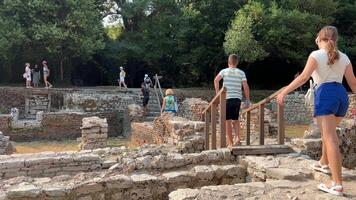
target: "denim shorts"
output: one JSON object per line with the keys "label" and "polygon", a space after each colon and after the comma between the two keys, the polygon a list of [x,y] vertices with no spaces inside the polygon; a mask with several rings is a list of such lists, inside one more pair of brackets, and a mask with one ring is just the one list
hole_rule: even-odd
{"label": "denim shorts", "polygon": [[337,117],[344,117],[346,114],[348,109],[349,103],[348,95],[346,90],[341,83],[333,82],[329,82],[331,83],[324,83],[320,85],[317,89],[315,93],[314,106],[314,117],[329,115],[334,115]]}

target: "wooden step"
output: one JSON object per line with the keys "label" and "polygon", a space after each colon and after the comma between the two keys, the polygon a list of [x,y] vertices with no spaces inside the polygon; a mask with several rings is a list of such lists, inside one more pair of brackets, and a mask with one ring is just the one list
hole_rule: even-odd
{"label": "wooden step", "polygon": [[285,145],[248,145],[246,146],[238,146],[233,148],[232,150],[232,154],[235,155],[261,155],[280,154],[285,154],[293,152],[293,151],[289,146]]}

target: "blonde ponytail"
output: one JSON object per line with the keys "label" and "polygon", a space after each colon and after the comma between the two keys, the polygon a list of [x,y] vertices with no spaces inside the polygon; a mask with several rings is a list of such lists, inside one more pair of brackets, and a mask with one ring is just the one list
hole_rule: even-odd
{"label": "blonde ponytail", "polygon": [[337,46],[336,46],[334,41],[329,39],[327,43],[328,65],[331,65],[335,63],[335,61],[339,59],[339,52],[337,48]]}

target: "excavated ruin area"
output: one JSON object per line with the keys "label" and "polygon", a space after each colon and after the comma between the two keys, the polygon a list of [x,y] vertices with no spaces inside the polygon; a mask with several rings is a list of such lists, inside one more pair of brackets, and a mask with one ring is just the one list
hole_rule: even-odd
{"label": "excavated ruin area", "polygon": [[[108,148],[82,151],[78,152],[46,153],[4,156],[0,156],[0,172],[3,176],[0,182],[0,200],[30,200],[34,199],[43,200],[64,200],[71,199],[85,200],[150,199],[159,200],[170,199],[174,200],[211,199],[337,199],[316,190],[317,183],[329,179],[327,175],[313,171],[311,166],[315,161],[308,156],[296,153],[274,156],[233,156],[228,149],[211,150],[198,153],[191,153],[181,154],[173,147],[166,145],[146,145],[137,149],[119,148]],[[338,199],[356,199],[356,170],[344,169],[343,174],[347,196]]]}

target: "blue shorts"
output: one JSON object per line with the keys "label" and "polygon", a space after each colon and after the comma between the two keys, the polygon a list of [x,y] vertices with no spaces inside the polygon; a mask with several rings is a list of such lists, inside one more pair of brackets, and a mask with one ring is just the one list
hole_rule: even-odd
{"label": "blue shorts", "polygon": [[346,90],[341,83],[333,82],[329,82],[331,83],[324,83],[320,85],[317,89],[315,93],[314,106],[314,117],[329,115],[334,115],[337,117],[344,117],[346,114],[348,109],[349,103],[348,95]]}

